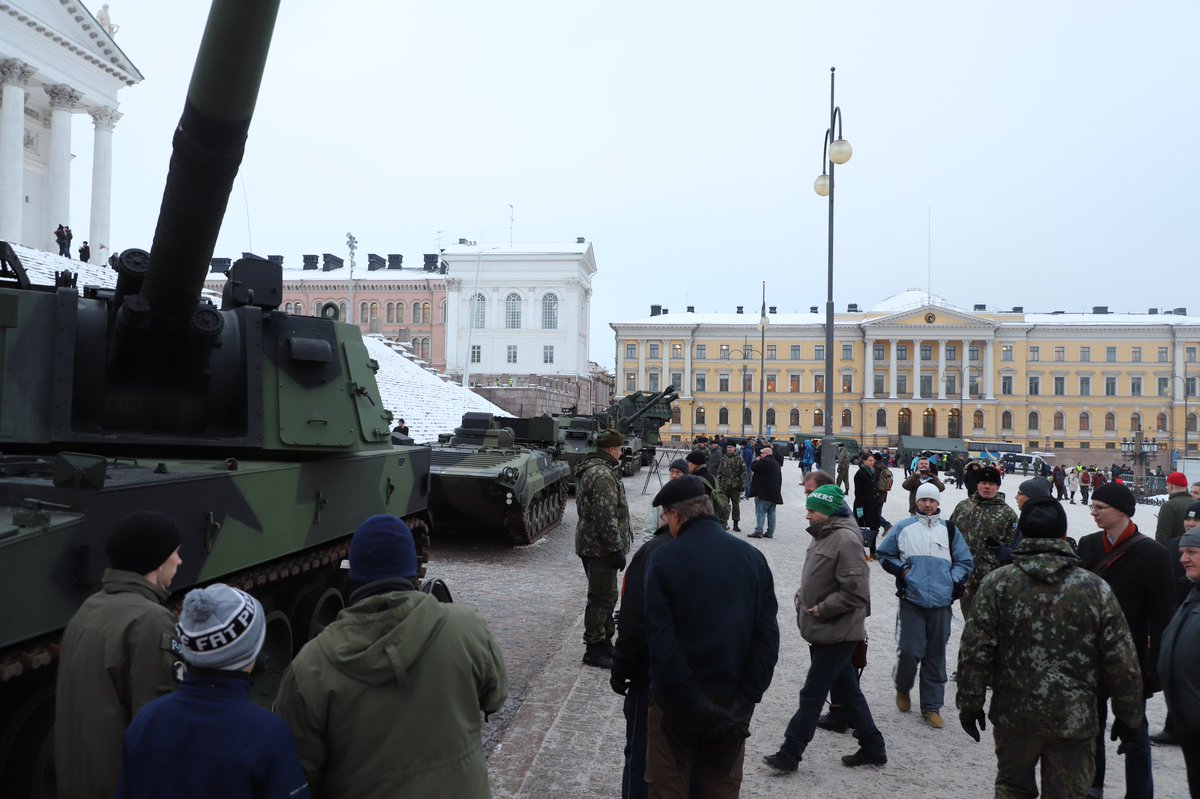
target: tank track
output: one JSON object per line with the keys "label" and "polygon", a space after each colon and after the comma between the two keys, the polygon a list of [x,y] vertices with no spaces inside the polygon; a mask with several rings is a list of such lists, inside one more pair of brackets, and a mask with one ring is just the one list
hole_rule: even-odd
{"label": "tank track", "polygon": [[533,543],[559,524],[562,520],[566,504],[566,480],[562,480],[546,489],[535,494],[527,511],[516,505],[510,506],[505,510],[504,529],[514,544],[525,545]]}
{"label": "tank track", "polygon": [[[345,540],[288,558],[272,562],[229,576],[223,582],[248,592],[304,574],[314,572],[341,562],[348,556],[350,539]],[[0,684],[57,662],[61,651],[61,633],[35,641],[16,653],[7,653],[0,658]],[[409,517],[404,520],[412,530],[417,547],[419,567],[418,581],[424,578],[430,550],[429,527],[422,517]],[[182,600],[182,595],[169,606],[177,614]]]}

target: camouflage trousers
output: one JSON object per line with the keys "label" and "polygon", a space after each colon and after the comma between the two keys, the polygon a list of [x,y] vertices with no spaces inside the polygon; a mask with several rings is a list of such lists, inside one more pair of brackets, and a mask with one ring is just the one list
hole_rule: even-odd
{"label": "camouflage trousers", "polygon": [[618,598],[617,580],[619,572],[609,565],[607,556],[599,557],[581,557],[588,582],[587,599],[584,617],[584,642],[590,644],[611,641],[615,633],[613,614]]}
{"label": "camouflage trousers", "polygon": [[1022,730],[1008,730],[996,728],[994,734],[997,763],[995,799],[1035,799],[1040,795],[1035,775],[1039,760],[1041,765],[1041,797],[1084,798],[1091,786],[1094,772],[1094,739],[1071,740],[1045,735],[1034,735]]}
{"label": "camouflage trousers", "polygon": [[838,466],[836,470],[836,476],[835,485],[839,487],[845,485],[844,492],[849,492],[850,488],[850,482],[848,474],[849,467]]}
{"label": "camouflage trousers", "polygon": [[736,526],[740,521],[740,503],[742,486],[735,484],[730,485],[721,485],[720,489],[730,500],[732,522]]}

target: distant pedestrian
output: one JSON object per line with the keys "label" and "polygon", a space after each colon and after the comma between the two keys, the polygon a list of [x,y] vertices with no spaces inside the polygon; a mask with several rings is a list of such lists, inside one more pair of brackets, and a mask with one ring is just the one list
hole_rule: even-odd
{"label": "distant pedestrian", "polygon": [[745,742],[755,707],[770,684],[779,651],[777,607],[771,571],[762,552],[723,531],[700,481],[689,476],[666,483],[654,501],[673,538],[648,556],[645,580],[645,635],[649,651],[650,696],[646,777],[652,797],[685,797],[695,768],[705,797],[737,797],[740,789]]}
{"label": "distant pedestrian", "polygon": [[1006,503],[1004,494],[999,491],[1002,477],[996,467],[988,466],[977,470],[976,489],[971,496],[957,504],[949,518],[965,539],[972,554],[973,568],[960,599],[960,609],[964,619],[968,618],[974,597],[982,580],[993,570],[1011,562],[1013,549],[1016,545],[1016,532],[1017,514]]}
{"label": "distant pedestrian", "polygon": [[1080,475],[1078,469],[1072,468],[1065,473],[1065,483],[1068,495],[1070,500],[1070,504],[1076,504],[1075,497],[1080,488]]}
{"label": "distant pedestrian", "polygon": [[395,515],[375,515],[362,522],[349,542],[348,605],[298,652],[282,678],[274,709],[290,726],[312,794],[319,797],[457,797],[481,799],[489,796],[488,774],[480,744],[482,716],[499,711],[507,696],[507,674],[500,648],[484,622],[469,605],[439,602],[433,595],[416,590],[418,562],[411,529]]}
{"label": "distant pedestrian", "polygon": [[[870,550],[865,559],[874,561],[876,553],[876,542],[880,521],[880,512],[882,505],[877,488],[877,475],[875,469],[875,457],[873,453],[865,453],[860,458],[860,464],[854,478],[854,494],[853,507],[858,527],[869,530],[869,537],[866,544]],[[862,544],[860,533],[860,549]]]}
{"label": "distant pedestrian", "polygon": [[773,539],[776,527],[776,507],[783,504],[782,493],[782,474],[781,469],[770,447],[764,446],[760,451],[759,457],[752,465],[751,488],[746,497],[755,499],[756,529],[747,537]]}
{"label": "distant pedestrian", "polygon": [[1173,539],[1178,538],[1184,534],[1184,520],[1188,509],[1195,501],[1188,491],[1188,481],[1183,473],[1177,471],[1170,473],[1166,480],[1168,499],[1159,510],[1156,523],[1155,540],[1165,545]]}
{"label": "distant pedestrian", "polygon": [[1060,503],[1046,496],[1027,500],[1018,522],[1025,536],[1015,553],[1014,564],[994,570],[983,580],[960,642],[957,679],[957,704],[962,727],[977,743],[986,725],[984,707],[988,687],[993,691],[988,719],[993,723],[997,765],[995,797],[1038,797],[1036,770],[1041,765],[1041,797],[1083,797],[1092,784],[1095,735],[1105,727],[1097,712],[1096,695],[1112,696],[1115,717],[1114,735],[1122,740],[1120,752],[1131,746],[1143,718],[1141,672],[1131,636],[1115,595],[1104,581],[1083,567],[1067,535],[1067,516]]}
{"label": "distant pedestrian", "polygon": [[860,687],[851,658],[865,639],[865,619],[870,603],[869,575],[861,554],[861,534],[840,490],[834,485],[821,485],[806,498],[808,531],[812,538],[805,557],[802,578],[794,600],[800,634],[810,645],[810,664],[800,695],[799,706],[786,727],[783,743],[777,752],[764,758],[765,764],[781,772],[795,772],[814,735],[824,702],[835,682],[839,686],[844,717],[853,728],[860,749],[842,758],[844,766],[884,765],[887,761],[884,739],[874,722]]}
{"label": "distant pedestrian", "polygon": [[71,243],[73,239],[73,234],[69,226],[63,226],[63,234],[65,241],[64,251],[62,254],[69,259],[71,256]]}
{"label": "distant pedestrian", "polygon": [[[651,495],[648,504],[643,526],[643,542],[647,543],[653,540],[658,532],[662,530],[662,526],[658,518],[658,513],[653,504],[654,495]],[[668,479],[672,481],[688,474],[687,462],[680,457],[671,462],[668,468]],[[626,570],[625,579],[628,580],[630,571]],[[736,462],[741,462],[739,457]]]}
{"label": "distant pedestrian", "polygon": [[70,257],[69,248],[69,243],[64,226],[60,223],[55,230],[54,234],[59,256]]}
{"label": "distant pedestrian", "polygon": [[839,447],[838,457],[836,463],[836,485],[843,490],[844,493],[848,493],[850,489],[849,469],[852,459],[848,447],[843,445]]}
{"label": "distant pedestrian", "polygon": [[747,477],[745,487],[745,496],[750,499],[751,473],[751,468],[753,463],[757,456],[756,451],[749,440],[742,443],[740,451],[746,470]]}
{"label": "distant pedestrian", "polygon": [[746,488],[748,473],[743,459],[736,453],[734,444],[728,443],[726,447],[727,452],[717,473],[717,479],[720,489],[729,498],[733,532],[740,532],[740,500],[743,492]]}
{"label": "distant pedestrian", "polygon": [[299,799],[310,795],[291,732],[286,721],[250,701],[250,673],[266,638],[265,611],[257,599],[236,588],[219,583],[187,593],[176,630],[189,671],[178,690],[143,707],[126,732],[120,780],[116,799],[138,799],[142,797],[176,797],[183,799]]}
{"label": "distant pedestrian", "polygon": [[918,459],[911,475],[903,481],[902,488],[909,492],[909,515],[916,514],[916,491],[921,485],[931,484],[940,492],[944,491],[945,486],[938,476],[935,468],[928,458],[923,457]]}
{"label": "distant pedestrian", "polygon": [[90,247],[87,241],[84,241],[83,245],[79,249],[78,253],[80,262],[90,262],[90,256],[91,254]]}
{"label": "distant pedestrian", "polygon": [[175,632],[175,617],[165,606],[170,586],[180,565],[181,531],[173,519],[159,512],[141,511],[127,515],[117,523],[105,547],[109,565],[102,575],[102,590],[86,599],[64,630],[58,676],[54,734],[59,798],[64,799],[109,799],[116,790],[121,762],[122,741],[127,725],[147,703],[174,690],[183,668]]}
{"label": "distant pedestrian", "polygon": [[1081,469],[1079,476],[1079,485],[1081,504],[1086,505],[1090,504],[1090,494],[1093,487],[1093,471],[1091,468]]}

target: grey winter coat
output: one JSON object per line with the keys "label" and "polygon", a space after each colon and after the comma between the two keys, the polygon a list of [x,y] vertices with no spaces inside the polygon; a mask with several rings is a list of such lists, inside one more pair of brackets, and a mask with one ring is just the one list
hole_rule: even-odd
{"label": "grey winter coat", "polygon": [[[827,521],[809,527],[808,531],[813,539],[807,551],[801,584],[796,593],[798,626],[803,638],[811,644],[830,644],[864,640],[865,617],[869,614],[869,574],[863,555],[861,532],[847,510],[843,509],[839,514],[829,517]],[[809,614],[808,609],[817,606],[821,618]]]}

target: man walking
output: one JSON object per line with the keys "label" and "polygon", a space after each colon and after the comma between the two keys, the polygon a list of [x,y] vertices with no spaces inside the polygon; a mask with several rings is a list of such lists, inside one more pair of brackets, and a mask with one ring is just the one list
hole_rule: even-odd
{"label": "man walking", "polygon": [[884,569],[895,577],[900,602],[898,632],[899,658],[894,674],[897,706],[902,713],[911,710],[910,690],[920,669],[920,708],[923,719],[932,728],[941,729],[944,725],[940,712],[944,703],[944,688],[947,677],[945,652],[950,633],[953,599],[960,595],[974,564],[967,544],[954,528],[938,517],[940,494],[930,482],[917,488],[917,514],[896,524],[879,548],[878,556]]}
{"label": "man walking", "polygon": [[373,799],[403,796],[440,796],[482,799],[490,795],[487,770],[480,745],[481,714],[496,713],[507,698],[507,675],[499,646],[482,619],[468,605],[439,602],[434,596],[416,590],[417,556],[410,528],[396,516],[376,514],[362,522],[349,544],[349,603],[329,625],[303,647],[284,674],[273,710],[290,725],[313,796]]}
{"label": "man walking", "polygon": [[1010,561],[1016,530],[1017,514],[1006,504],[1004,494],[999,491],[1002,478],[995,466],[990,465],[979,469],[974,494],[959,502],[948,519],[963,535],[972,555],[974,566],[960,599],[960,608],[964,618],[968,618],[974,597],[982,580],[992,571]]}
{"label": "man walking", "polygon": [[782,472],[771,448],[764,445],[760,451],[759,457],[752,465],[751,488],[747,495],[755,499],[756,528],[748,537],[773,539],[776,526],[776,507],[782,504]]}
{"label": "man walking", "polygon": [[962,728],[977,742],[985,726],[984,703],[988,686],[993,690],[988,718],[993,722],[997,768],[994,793],[997,799],[1015,799],[1040,795],[1034,771],[1041,762],[1041,795],[1047,797],[1081,797],[1092,783],[1095,732],[1104,730],[1096,712],[1096,694],[1112,696],[1115,716],[1114,733],[1126,748],[1142,721],[1141,673],[1131,636],[1116,598],[1105,582],[1082,567],[1067,536],[1066,510],[1054,499],[1045,497],[1028,500],[1018,521],[1025,537],[1015,552],[1013,565],[996,569],[982,582],[960,643],[957,680],[957,704]]}
{"label": "man walking", "polygon": [[837,458],[836,479],[836,485],[843,490],[844,493],[848,493],[850,488],[849,477],[849,467],[851,464],[851,458],[848,446],[840,446]]}
{"label": "man walking", "polygon": [[[1105,579],[1117,598],[1131,633],[1141,671],[1144,697],[1148,698],[1159,690],[1156,671],[1162,635],[1175,610],[1174,586],[1169,554],[1161,544],[1141,534],[1131,519],[1137,507],[1132,492],[1122,484],[1113,482],[1096,489],[1092,494],[1091,513],[1100,531],[1080,538],[1078,552],[1084,567]],[[1144,717],[1144,698],[1140,706],[1143,717],[1135,739],[1125,749],[1125,773],[1126,795],[1130,799],[1149,799],[1153,794],[1149,732]],[[1107,712],[1107,695],[1101,692],[1098,705],[1101,733],[1097,738],[1096,769],[1093,791],[1097,796],[1103,789],[1106,763],[1102,734]]]}
{"label": "man walking", "polygon": [[859,744],[859,750],[842,758],[844,766],[884,765],[887,761],[884,739],[875,724],[854,672],[851,656],[865,638],[865,619],[870,607],[869,575],[861,554],[861,534],[845,503],[845,497],[836,486],[824,485],[815,489],[805,500],[811,539],[804,563],[801,583],[794,600],[800,634],[810,645],[810,666],[800,693],[799,706],[784,732],[784,742],[777,752],[764,758],[765,764],[781,772],[795,772],[807,746],[813,737],[824,701],[836,679],[845,693],[840,697],[845,715]]}
{"label": "man walking", "polygon": [[646,777],[651,797],[684,797],[695,769],[705,797],[737,797],[741,786],[745,742],[754,708],[771,682],[780,644],[772,573],[761,551],[724,532],[700,481],[689,476],[668,482],[654,500],[673,540],[657,548],[648,558],[645,581],[645,629],[651,676]]}
{"label": "man walking", "polygon": [[[585,654],[582,659],[583,664],[605,669],[611,669],[615,628],[612,615],[617,601],[617,573],[625,568],[630,542],[629,514],[619,468],[623,438],[618,431],[610,429],[602,432],[597,439],[598,451],[585,457],[576,467],[576,502],[577,508],[576,553],[581,558],[588,583],[584,623]],[[693,456],[704,457],[694,451],[687,456],[690,464]]]}
{"label": "man walking", "polygon": [[733,526],[733,531],[740,532],[740,500],[747,483],[747,470],[743,459],[735,454],[735,445],[729,442],[726,455],[722,462],[717,474],[717,478],[720,489],[729,499],[731,508],[731,515]]}
{"label": "man walking", "polygon": [[1159,510],[1156,525],[1155,540],[1164,545],[1184,534],[1184,522],[1188,509],[1195,501],[1190,494],[1187,478],[1182,472],[1170,472],[1166,480],[1168,499]]}
{"label": "man walking", "polygon": [[159,512],[140,511],[121,518],[104,548],[110,565],[102,576],[102,590],[86,599],[64,630],[58,676],[54,734],[59,798],[64,799],[109,799],[116,791],[121,763],[123,734],[142,706],[173,691],[183,668],[174,634],[175,618],[165,606],[170,586],[180,564],[181,531],[173,519]]}

